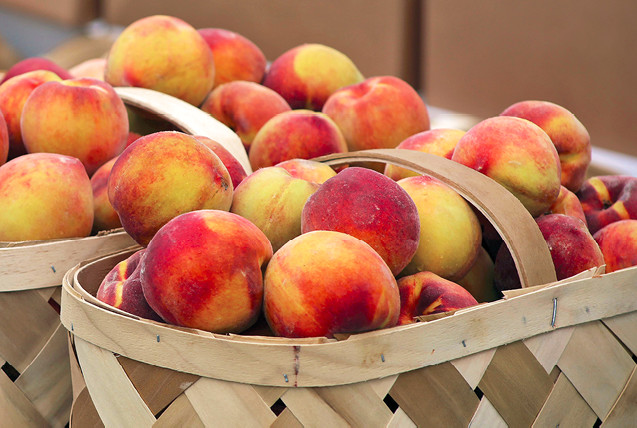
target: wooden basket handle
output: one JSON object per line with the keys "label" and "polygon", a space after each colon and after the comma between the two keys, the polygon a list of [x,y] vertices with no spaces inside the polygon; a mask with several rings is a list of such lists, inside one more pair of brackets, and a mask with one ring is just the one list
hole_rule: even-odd
{"label": "wooden basket handle", "polygon": [[503,239],[510,251],[519,274],[522,287],[528,287],[556,281],[556,275],[549,249],[535,221],[528,211],[512,193],[487,176],[463,165],[439,156],[411,150],[397,149],[376,149],[356,152],[334,154],[315,159],[329,165],[336,166],[360,162],[379,162],[393,164],[422,174],[426,174],[438,179],[454,189],[485,216],[492,224]]}

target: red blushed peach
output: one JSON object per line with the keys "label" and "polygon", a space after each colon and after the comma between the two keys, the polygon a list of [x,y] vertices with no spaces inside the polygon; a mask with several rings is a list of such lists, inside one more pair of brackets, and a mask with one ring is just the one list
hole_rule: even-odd
{"label": "red blushed peach", "polygon": [[86,171],[78,159],[62,155],[49,153],[24,154],[0,166],[0,237],[0,241],[18,241],[84,237],[90,234],[93,221],[93,203],[91,185]]}
{"label": "red blushed peach", "polygon": [[342,133],[335,123],[325,114],[308,110],[294,110],[276,115],[263,125],[256,135],[250,148],[249,159],[253,171],[263,167],[273,166],[284,161],[297,158],[308,159],[334,153],[343,153],[347,151],[347,145]]}
{"label": "red blushed peach", "polygon": [[272,258],[272,247],[266,237],[254,224],[235,214],[217,210],[199,210],[177,216],[160,229],[149,244],[144,258],[141,263],[141,281],[144,294],[150,306],[166,321],[177,325],[221,333],[239,333],[253,325],[261,312],[263,297],[263,280],[262,267]]}
{"label": "red blushed peach", "polygon": [[561,167],[557,151],[548,135],[538,126],[528,120],[514,117],[500,116],[484,120],[470,128],[457,144],[452,156],[453,160],[478,171],[493,179],[514,194],[527,209],[532,216],[536,217],[546,212],[559,196]]}
{"label": "red blushed peach", "polygon": [[614,222],[602,228],[593,235],[601,250],[606,266],[606,272],[608,273],[637,265],[637,220],[630,219]]}
{"label": "red blushed peach", "polygon": [[453,281],[462,278],[468,271],[474,263],[478,255],[482,237],[480,224],[476,215],[469,204],[454,190],[442,182],[430,176],[423,176],[409,177],[401,180],[396,184],[404,189],[414,202],[417,209],[420,224],[419,243],[414,255],[409,263],[402,272],[402,275],[410,275],[422,271],[429,271]]}
{"label": "red blushed peach", "polygon": [[276,336],[293,337],[311,337],[322,336],[331,337],[339,333],[354,333],[389,327],[396,325],[400,309],[400,298],[395,278],[382,258],[366,243],[350,235],[332,231],[313,231],[301,235],[290,241],[274,254],[266,269],[264,281],[264,311],[267,322]]}
{"label": "red blushed peach", "polygon": [[214,87],[236,80],[249,81],[259,83],[261,82],[265,74],[267,62],[264,54],[259,47],[250,40],[240,34],[229,30],[217,28],[203,28],[197,30],[209,46],[213,54],[215,69],[215,74]]}
{"label": "red blushed peach", "polygon": [[129,131],[127,138],[126,147],[127,147],[143,135],[133,131]]}
{"label": "red blushed peach", "polygon": [[489,302],[497,300],[500,296],[494,284],[494,263],[487,251],[484,247],[481,246],[477,259],[469,271],[464,277],[456,282],[470,292],[473,297],[479,302]]}
{"label": "red blushed peach", "polygon": [[200,108],[236,132],[248,152],[256,134],[266,122],[276,115],[291,110],[287,102],[276,92],[255,82],[234,81],[216,87],[206,98]]}
{"label": "red blushed peach", "polygon": [[578,191],[586,177],[586,172],[591,161],[591,146],[589,133],[582,123],[567,109],[559,105],[546,101],[528,100],[513,104],[502,112],[500,116],[513,116],[529,120],[537,125],[547,133],[555,146],[561,163],[561,184],[574,193]]}
{"label": "red blushed peach", "polygon": [[196,106],[200,105],[213,87],[215,72],[213,55],[208,45],[196,29],[182,20],[172,16],[154,15],[139,19],[128,26],[121,32],[113,44],[108,54],[104,77],[105,81],[114,86],[128,86],[148,88],[174,96]]}
{"label": "red blushed peach", "polygon": [[614,222],[627,219],[637,219],[637,178],[623,175],[594,176],[587,180],[576,194],[581,204],[590,232],[594,234],[603,227]]}
{"label": "red blushed peach", "polygon": [[476,305],[479,304],[472,295],[460,285],[430,272],[423,271],[418,273],[400,278],[397,282],[400,294],[401,304],[398,326],[413,323],[414,317],[446,312]]}
{"label": "red blushed peach", "polygon": [[117,158],[113,158],[101,166],[90,178],[93,194],[94,217],[93,228],[93,234],[103,230],[109,230],[122,227],[121,222],[117,213],[108,199],[108,179],[112,168]]}
{"label": "red blushed peach", "polygon": [[96,79],[100,80],[104,80],[104,73],[106,65],[106,58],[93,58],[81,62],[68,70],[74,78],[87,77]]}
{"label": "red blushed peach", "polygon": [[159,315],[149,306],[144,296],[141,284],[140,276],[141,260],[146,250],[141,248],[126,259],[120,262],[108,273],[99,286],[96,296],[97,299],[105,303],[121,310],[140,317],[157,321],[163,321]]}
{"label": "red blushed peach", "polygon": [[233,186],[230,175],[218,156],[192,136],[177,131],[164,131],[143,136],[126,148],[113,165],[108,182],[108,195],[111,203],[118,214],[125,230],[141,245],[145,246],[159,229],[171,219],[180,214],[199,209],[217,209],[229,211],[232,201]]}
{"label": "red blushed peach", "polygon": [[415,254],[419,243],[420,225],[417,208],[410,196],[395,182],[382,174],[369,169],[357,167],[348,167],[332,178],[325,181],[313,195],[309,197],[303,209],[301,223],[303,233],[318,230],[330,230],[349,234],[364,241],[380,254],[394,275],[402,271]]}
{"label": "red blushed peach", "polygon": [[320,111],[330,95],[342,87],[361,82],[364,78],[354,63],[344,54],[333,48],[320,44],[302,44],[282,54],[271,63],[264,79],[263,84],[280,94],[293,109],[306,109]]}
{"label": "red blushed peach", "polygon": [[129,128],[128,117],[124,103],[111,86],[103,81],[87,78],[45,82],[34,89],[24,104],[21,120],[21,133],[24,144],[29,153],[40,152],[60,153],[78,158],[84,165],[88,174],[92,175],[99,166],[120,154],[125,147]]}
{"label": "red blushed peach", "polygon": [[336,171],[328,165],[317,161],[305,159],[289,159],[291,160],[284,161],[277,164],[275,166],[280,167],[286,170],[294,177],[321,184],[328,179],[336,175]]}
{"label": "red blushed peach", "polygon": [[343,133],[350,151],[380,148],[394,148],[405,139],[417,133],[429,130],[430,126],[428,110],[422,98],[408,83],[396,77],[390,76],[371,77],[360,83],[345,87],[332,94],[325,104],[322,111],[330,117],[336,123]]}
{"label": "red blushed peach", "polygon": [[[449,159],[451,159],[455,146],[459,140],[465,133],[465,131],[454,129],[440,128],[417,133],[404,140],[395,147],[398,149],[403,149],[419,151],[432,154]],[[384,170],[384,174],[396,181],[407,177],[419,175],[415,172],[392,164],[387,164]]]}
{"label": "red blushed peach", "polygon": [[61,81],[60,77],[51,71],[43,70],[37,70],[20,74],[0,85],[0,111],[4,116],[8,130],[9,140],[9,153],[8,157],[11,159],[26,153],[22,138],[20,122],[24,105],[28,97],[35,88],[48,81]]}
{"label": "red blushed peach", "polygon": [[7,160],[9,151],[9,137],[7,125],[3,115],[0,110],[0,165],[4,164]]}
{"label": "red blushed peach", "polygon": [[581,204],[576,194],[572,192],[565,187],[561,186],[559,195],[555,202],[549,207],[548,213],[569,215],[579,219],[585,224],[588,224]]}
{"label": "red blushed peach", "polygon": [[247,175],[243,167],[239,162],[224,146],[210,138],[203,136],[195,136],[195,138],[213,151],[220,159],[228,171],[235,189]]}
{"label": "red blushed peach", "polygon": [[38,57],[31,57],[20,61],[9,68],[0,81],[0,85],[15,76],[28,72],[38,70],[46,70],[55,73],[61,80],[74,78],[69,71],[46,58]]}

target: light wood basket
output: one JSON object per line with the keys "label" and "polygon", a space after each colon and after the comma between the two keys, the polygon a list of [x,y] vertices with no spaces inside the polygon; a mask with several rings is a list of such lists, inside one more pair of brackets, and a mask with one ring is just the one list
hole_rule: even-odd
{"label": "light wood basket", "polygon": [[524,288],[510,291],[504,299],[460,310],[439,319],[338,338],[289,339],[263,336],[221,335],[140,319],[97,301],[93,295],[107,271],[134,251],[121,252],[79,264],[65,274],[62,290],[62,322],[69,331],[77,359],[72,361],[74,377],[74,402],[70,428],[100,425],[130,427],[161,426],[251,426],[458,427],[595,426],[637,426],[637,380],[634,356],[637,350],[637,267],[605,275],[601,267],[557,283],[549,251],[532,217],[510,193],[480,173],[437,156],[402,150],[373,150],[326,157],[321,160],[335,166],[367,161],[388,162],[443,179],[476,207],[496,227],[513,256]]}

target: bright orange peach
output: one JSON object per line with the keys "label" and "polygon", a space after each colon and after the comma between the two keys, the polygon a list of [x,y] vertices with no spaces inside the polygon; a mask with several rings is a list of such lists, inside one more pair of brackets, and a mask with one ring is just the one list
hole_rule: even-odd
{"label": "bright orange peach", "polygon": [[247,175],[242,165],[225,147],[213,139],[203,136],[194,136],[197,140],[205,145],[213,151],[220,159],[228,171],[235,189]]}
{"label": "bright orange peach", "polygon": [[113,158],[101,166],[90,178],[93,194],[94,217],[93,228],[93,234],[103,230],[109,230],[122,227],[120,219],[117,213],[108,199],[108,179],[112,168],[117,158]]}
{"label": "bright orange peach", "polygon": [[7,160],[9,152],[10,145],[9,136],[7,125],[1,110],[0,112],[0,165],[4,164]]}
{"label": "bright orange peach", "polygon": [[69,71],[75,78],[86,77],[92,78],[100,80],[104,80],[104,73],[106,65],[106,58],[91,58],[80,63],[69,69]]}
{"label": "bright orange peach", "polygon": [[321,184],[328,179],[336,175],[336,172],[333,168],[326,164],[312,160],[304,159],[300,159],[292,159],[278,163],[274,166],[280,167],[286,170],[294,177]]}
{"label": "bright orange peach", "polygon": [[37,70],[46,70],[55,73],[60,79],[60,80],[73,78],[69,71],[49,59],[41,57],[29,57],[18,62],[9,68],[0,80],[0,84],[2,84],[11,78],[24,73]]}
{"label": "bright orange peach", "polygon": [[637,219],[637,177],[622,175],[594,176],[585,181],[581,188],[576,194],[582,206],[589,230],[593,235],[602,228],[614,222],[627,219]]}
{"label": "bright orange peach", "polygon": [[561,185],[559,195],[555,202],[549,207],[548,213],[569,215],[579,219],[585,224],[588,224],[581,204],[576,194],[572,192],[565,187]]}
{"label": "bright orange peach", "polygon": [[637,220],[631,219],[614,222],[602,228],[593,235],[601,250],[606,266],[606,272],[608,273],[623,269],[637,265]]}

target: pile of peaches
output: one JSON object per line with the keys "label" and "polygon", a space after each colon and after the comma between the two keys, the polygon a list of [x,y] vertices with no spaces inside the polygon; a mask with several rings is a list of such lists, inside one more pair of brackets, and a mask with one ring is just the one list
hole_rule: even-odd
{"label": "pile of peaches", "polygon": [[[378,148],[398,148],[432,153],[481,172],[509,190],[533,216],[549,248],[559,280],[604,264],[608,273],[637,264],[637,177],[621,176],[586,177],[591,158],[590,136],[584,126],[568,109],[548,101],[522,100],[468,129],[431,129],[427,106],[410,84],[394,76],[364,77],[350,58],[333,48],[315,43],[293,47],[269,63],[257,45],[240,34],[217,28],[197,29],[175,17],[157,15],[141,19],[124,28],[105,58],[96,58],[67,71],[42,58],[28,58],[7,71],[0,88],[0,241],[23,241],[81,237],[121,226],[141,247],[107,274],[96,295],[101,301],[143,318],[220,333],[270,334],[287,337],[330,337],[411,323],[420,316],[453,310],[499,299],[503,290],[520,287],[513,260],[493,227],[453,189],[436,179],[391,165],[359,164],[334,169],[313,159],[323,155]],[[195,136],[172,130],[132,131],[132,113],[112,88],[120,86],[143,87],[168,94],[197,106],[239,135],[253,171],[248,171],[221,144],[205,136]]]}

